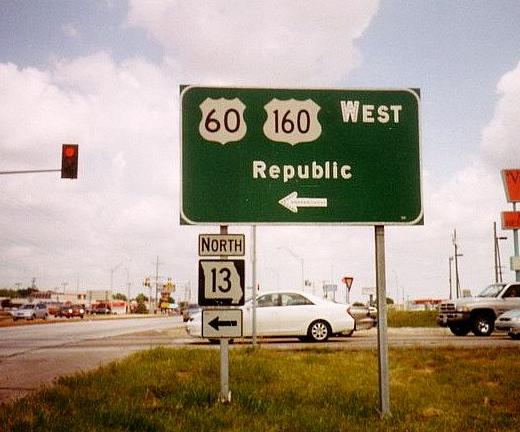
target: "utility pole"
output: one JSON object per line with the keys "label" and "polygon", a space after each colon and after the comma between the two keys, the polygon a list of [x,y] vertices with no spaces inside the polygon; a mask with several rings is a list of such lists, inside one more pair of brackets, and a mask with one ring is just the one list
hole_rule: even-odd
{"label": "utility pole", "polygon": [[63,288],[64,300],[64,302],[67,302],[66,293],[66,287],[68,286],[68,282],[63,282],[62,284]]}
{"label": "utility pole", "polygon": [[462,257],[463,255],[458,253],[458,246],[457,242],[456,229],[454,229],[452,237],[452,242],[454,246],[454,250],[455,270],[455,276],[456,294],[456,298],[460,298],[461,293],[460,290],[460,283],[458,267],[458,257]]}
{"label": "utility pole", "polygon": [[452,264],[454,257],[450,256],[449,259],[449,298],[451,301],[453,297],[452,288]]}
{"label": "utility pole", "polygon": [[158,296],[159,286],[159,265],[164,263],[159,262],[159,256],[157,256],[156,261],[155,285],[155,298],[154,313],[157,313]]}
{"label": "utility pole", "polygon": [[502,269],[500,252],[499,241],[502,240],[507,240],[507,236],[497,236],[497,224],[498,223],[494,222],[494,251],[495,273],[495,282],[497,283],[503,281],[502,274]]}

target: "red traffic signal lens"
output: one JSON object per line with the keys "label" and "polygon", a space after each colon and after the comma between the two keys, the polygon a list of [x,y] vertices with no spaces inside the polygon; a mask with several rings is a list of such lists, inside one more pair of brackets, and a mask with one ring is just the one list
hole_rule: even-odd
{"label": "red traffic signal lens", "polygon": [[65,146],[64,149],[64,156],[68,158],[73,157],[75,156],[76,152],[76,151],[75,147],[69,146]]}

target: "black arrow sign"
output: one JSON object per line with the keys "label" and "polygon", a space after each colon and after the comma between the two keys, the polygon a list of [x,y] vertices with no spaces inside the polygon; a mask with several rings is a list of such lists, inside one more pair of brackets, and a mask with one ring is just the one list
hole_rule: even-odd
{"label": "black arrow sign", "polygon": [[211,320],[208,324],[213,328],[218,331],[220,326],[221,327],[236,327],[237,325],[237,321],[225,320],[219,321],[219,317],[218,316]]}

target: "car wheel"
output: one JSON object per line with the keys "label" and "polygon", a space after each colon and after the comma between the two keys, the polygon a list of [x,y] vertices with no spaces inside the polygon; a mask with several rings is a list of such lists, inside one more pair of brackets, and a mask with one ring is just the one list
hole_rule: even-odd
{"label": "car wheel", "polygon": [[347,332],[340,334],[343,336],[348,337],[352,337],[354,333],[354,330],[349,331],[351,332]]}
{"label": "car wheel", "polygon": [[312,322],[308,329],[308,337],[311,341],[316,342],[325,342],[329,337],[331,333],[330,327],[328,323],[322,320],[319,320]]}
{"label": "car wheel", "polygon": [[474,316],[472,323],[472,329],[473,333],[477,336],[490,336],[494,329],[494,318],[489,314],[481,313]]}
{"label": "car wheel", "polygon": [[47,320],[48,315],[46,314],[43,315],[43,320]]}
{"label": "car wheel", "polygon": [[467,325],[451,325],[453,326],[449,326],[449,328],[452,333],[457,336],[465,336],[469,333],[470,329],[471,328]]}

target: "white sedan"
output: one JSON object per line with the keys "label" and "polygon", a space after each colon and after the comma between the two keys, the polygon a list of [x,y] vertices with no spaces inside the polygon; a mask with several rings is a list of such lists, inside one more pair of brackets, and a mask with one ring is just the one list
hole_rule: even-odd
{"label": "white sedan", "polygon": [[[257,299],[257,336],[294,336],[304,340],[320,342],[326,341],[330,336],[340,334],[352,334],[355,328],[355,320],[348,312],[349,305],[335,303],[310,294],[294,292],[268,292],[260,295]],[[243,312],[243,337],[252,337],[252,300],[248,300],[241,308]],[[202,337],[202,314],[198,312],[186,326],[187,333],[195,337]]]}

